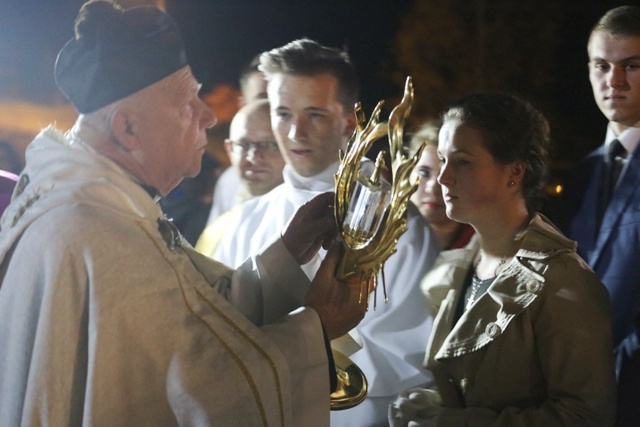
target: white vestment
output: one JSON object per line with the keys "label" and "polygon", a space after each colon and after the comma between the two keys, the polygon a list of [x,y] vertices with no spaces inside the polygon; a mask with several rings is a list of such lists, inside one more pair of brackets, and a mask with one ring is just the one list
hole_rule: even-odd
{"label": "white vestment", "polygon": [[224,213],[228,211],[236,205],[250,198],[248,191],[244,189],[240,180],[237,169],[232,166],[226,169],[220,176],[217,181],[213,193],[213,200],[209,216],[207,221],[207,225],[211,224],[217,218]]}
{"label": "white vestment", "polygon": [[327,357],[321,324],[316,312],[298,305],[310,283],[279,240],[234,271],[195,252],[180,236],[160,231],[165,216],[150,196],[114,163],[80,142],[71,144],[60,132],[48,128],[29,146],[17,196],[2,216],[0,238],[0,424],[8,426],[177,426],[326,426],[329,422],[329,389]]}
{"label": "white vestment", "polygon": [[[424,351],[430,332],[432,320],[426,308],[419,284],[437,256],[437,243],[415,208],[409,203],[408,230],[399,240],[396,253],[389,258],[384,267],[389,300],[386,305],[379,290],[377,309],[372,309],[375,302],[372,296],[368,313],[352,335],[358,336],[363,348],[349,357],[363,370],[369,382],[369,392],[366,400],[358,406],[349,410],[333,411],[331,417],[331,426],[370,426],[387,425],[387,407],[396,394],[410,387],[433,382],[431,374],[423,368]],[[206,254],[228,265],[237,266],[248,256],[258,252],[265,243],[278,236],[297,208],[317,194],[335,189],[334,176],[338,168],[337,162],[318,175],[311,177],[301,177],[287,164],[283,171],[284,183],[265,195],[247,201],[232,210],[233,222],[226,224],[227,232],[222,238],[215,254]],[[310,278],[314,275],[321,262],[321,256],[317,257],[302,268]]]}

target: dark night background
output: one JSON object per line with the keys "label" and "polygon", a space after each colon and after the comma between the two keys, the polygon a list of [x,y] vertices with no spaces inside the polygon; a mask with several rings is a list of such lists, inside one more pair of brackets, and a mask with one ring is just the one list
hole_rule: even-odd
{"label": "dark night background", "polygon": [[[412,14],[416,3],[429,0],[311,1],[224,0],[165,0],[166,11],[178,21],[183,33],[194,72],[209,92],[219,85],[235,85],[240,68],[259,52],[279,46],[299,37],[308,37],[330,46],[347,47],[361,77],[363,103],[368,114],[378,100],[398,97],[401,93],[401,80],[397,77],[404,72],[397,64],[397,33],[412,30],[406,26],[406,17]],[[604,136],[606,122],[597,109],[592,97],[587,75],[586,41],[591,27],[607,9],[630,2],[596,0],[561,0],[536,2],[521,0],[510,2],[504,0],[468,0],[460,3],[460,13],[468,12],[465,6],[477,1],[484,1],[493,7],[497,4],[511,5],[516,8],[526,4],[543,7],[546,2],[551,5],[548,17],[558,23],[554,29],[554,46],[527,44],[533,55],[542,52],[549,53],[549,79],[540,104],[530,100],[547,115],[552,126],[557,160],[572,161],[599,144]],[[83,0],[0,0],[0,99],[18,99],[44,105],[61,105],[66,102],[53,85],[52,70],[57,51],[73,34],[73,21]],[[428,99],[429,95],[416,85],[416,99]],[[489,63],[487,74],[500,70],[500,63]],[[437,35],[445,45],[448,35],[445,31]],[[456,2],[443,0],[433,5]],[[457,29],[453,23],[449,28],[453,33]],[[524,47],[528,34],[522,34]],[[517,26],[519,17],[510,22]]]}

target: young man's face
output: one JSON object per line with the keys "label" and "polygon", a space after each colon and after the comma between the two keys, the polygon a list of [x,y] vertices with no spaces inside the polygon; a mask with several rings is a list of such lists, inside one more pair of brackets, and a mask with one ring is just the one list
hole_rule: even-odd
{"label": "young man's face", "polygon": [[270,102],[272,127],[285,161],[299,174],[306,177],[316,175],[338,160],[338,149],[344,148],[354,128],[353,112],[345,110],[338,98],[338,81],[333,75],[326,73],[311,76],[279,74],[272,76],[268,86],[268,97]]}
{"label": "young man's face", "polygon": [[596,102],[599,108],[611,123],[613,130],[618,134],[627,127],[637,125],[640,121],[640,37],[617,37],[602,31],[596,31],[591,37],[588,47],[589,59],[589,76]]}

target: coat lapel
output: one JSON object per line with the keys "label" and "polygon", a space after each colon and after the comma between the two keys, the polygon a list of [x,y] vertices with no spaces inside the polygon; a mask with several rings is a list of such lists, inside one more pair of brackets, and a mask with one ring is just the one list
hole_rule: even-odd
{"label": "coat lapel", "polygon": [[[444,320],[449,332],[446,337],[439,337],[440,341],[433,344],[429,352],[437,361],[474,351],[490,343],[505,331],[511,321],[533,303],[545,286],[545,278],[540,272],[546,268],[549,259],[562,253],[575,251],[575,243],[565,237],[541,214],[531,222],[521,247],[514,257],[489,288],[471,308],[463,313],[460,319],[454,324],[454,313],[461,294],[462,282],[467,274],[455,274],[455,281],[449,282],[451,291],[445,300],[446,307],[439,312],[434,324]],[[468,271],[472,259],[471,252],[458,252],[458,259],[452,269]],[[466,254],[466,266],[464,260]]]}
{"label": "coat lapel", "polygon": [[597,241],[598,233],[598,219],[600,215],[604,168],[603,154],[605,149],[601,146],[592,152],[584,159],[572,180],[568,183],[564,197],[568,202],[564,208],[570,218],[567,223],[567,234],[573,239],[580,242],[579,252],[584,259],[591,259],[592,253]]}

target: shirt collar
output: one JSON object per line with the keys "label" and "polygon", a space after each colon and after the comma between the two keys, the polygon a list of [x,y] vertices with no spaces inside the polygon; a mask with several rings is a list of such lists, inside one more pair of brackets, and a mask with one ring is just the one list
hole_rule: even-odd
{"label": "shirt collar", "polygon": [[288,164],[283,168],[283,177],[285,182],[298,189],[324,192],[333,190],[335,181],[334,177],[339,167],[339,162],[334,162],[318,174],[310,177],[304,177],[300,175]]}
{"label": "shirt collar", "polygon": [[609,125],[607,132],[605,142],[605,153],[612,141],[616,139],[620,142],[627,152],[628,153],[633,153],[636,148],[640,143],[640,127],[629,127],[622,132],[618,135],[616,135]]}

